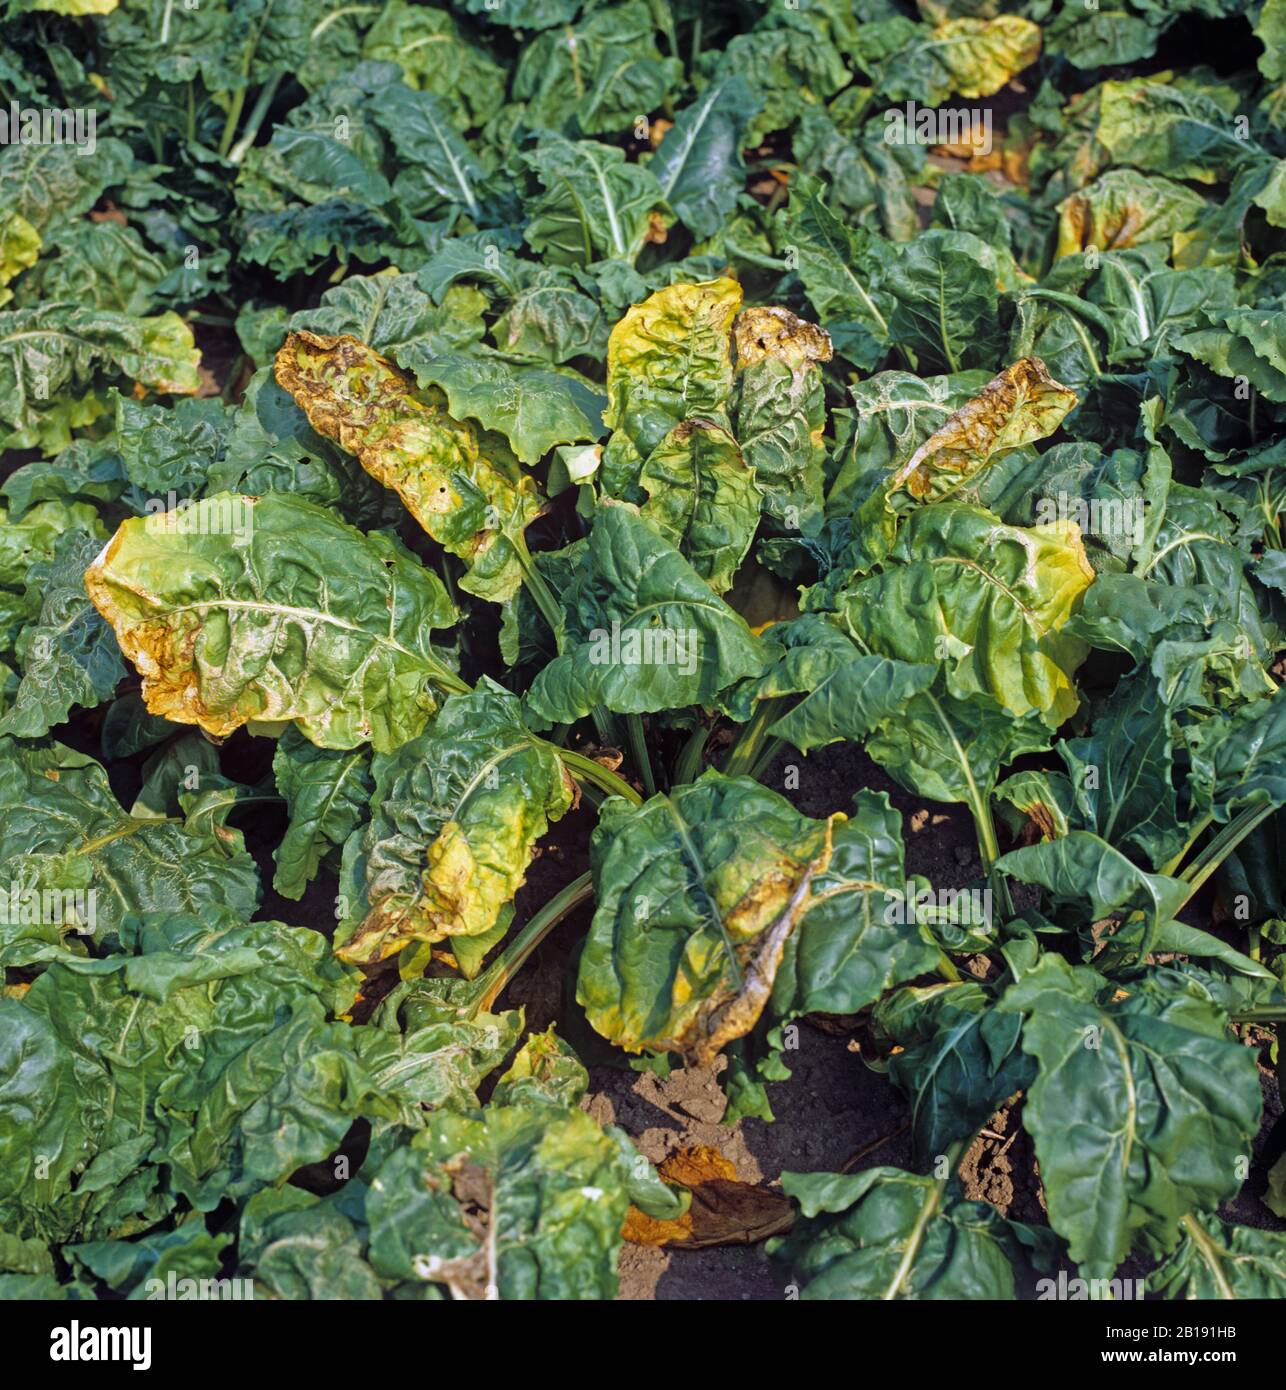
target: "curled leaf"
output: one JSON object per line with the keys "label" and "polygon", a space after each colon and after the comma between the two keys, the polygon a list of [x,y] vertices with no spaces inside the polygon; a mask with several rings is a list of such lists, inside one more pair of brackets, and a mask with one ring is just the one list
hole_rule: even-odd
{"label": "curled leaf", "polygon": [[467,591],[498,602],[512,597],[522,581],[514,539],[539,511],[540,501],[533,482],[504,456],[504,446],[490,447],[470,424],[455,419],[414,389],[412,382],[387,359],[348,334],[331,337],[305,332],[291,333],[275,358],[276,379],[303,408],[313,429],[354,453],[368,473],[396,492],[426,533],[450,552],[465,560],[470,570],[460,583]]}
{"label": "curled leaf", "polygon": [[783,360],[797,368],[812,362],[830,361],[834,353],[830,338],[823,328],[802,319],[789,310],[779,306],[757,306],[746,309],[736,319],[733,328],[738,368],[743,369],[767,358]]}
{"label": "curled leaf", "polygon": [[790,1199],[781,1191],[738,1180],[735,1165],[714,1148],[701,1146],[677,1150],[658,1165],[658,1174],[669,1183],[687,1188],[693,1196],[688,1210],[673,1221],[651,1217],[632,1205],[628,1211],[623,1232],[625,1241],[646,1246],[676,1246],[693,1250],[723,1245],[750,1245],[789,1230],[794,1219]]}
{"label": "curled leaf", "polygon": [[960,407],[915,450],[889,479],[888,495],[904,491],[919,503],[943,500],[1004,454],[1052,434],[1077,402],[1076,394],[1052,378],[1041,358],[1022,358],[996,375],[980,392]]}

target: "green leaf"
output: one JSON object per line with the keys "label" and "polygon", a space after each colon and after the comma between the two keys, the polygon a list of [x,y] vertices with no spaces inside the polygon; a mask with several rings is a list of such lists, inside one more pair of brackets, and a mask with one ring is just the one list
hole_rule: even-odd
{"label": "green leaf", "polygon": [[3,448],[41,447],[51,452],[71,442],[70,428],[88,423],[105,409],[97,385],[125,378],[162,393],[194,394],[200,385],[197,373],[199,358],[190,329],[172,310],[151,318],[137,318],[113,311],[91,309],[54,301],[33,308],[0,310],[0,443]]}
{"label": "green leaf", "polygon": [[1220,376],[1245,379],[1255,391],[1278,403],[1286,402],[1286,314],[1256,309],[1229,309],[1210,316],[1212,325],[1181,334],[1174,339],[1177,348],[1207,365]]}
{"label": "green leaf", "polygon": [[1149,1290],[1177,1299],[1277,1299],[1286,1294],[1286,1239],[1280,1231],[1259,1230],[1226,1222],[1204,1213],[1194,1213],[1183,1220],[1184,1232],[1179,1246],[1148,1279]]}
{"label": "green leaf", "polygon": [[[565,285],[555,283],[546,285],[537,284],[517,292],[507,309],[492,326],[492,337],[500,351],[555,364],[565,363],[576,357],[602,358],[606,352],[608,330],[599,305],[592,299]],[[602,406],[594,417],[596,435]]]}
{"label": "green leaf", "polygon": [[899,248],[895,266],[883,286],[897,301],[887,323],[890,340],[910,353],[917,370],[957,372],[970,367],[994,368],[1000,352],[997,255],[991,247],[970,233],[931,229]]}
{"label": "green leaf", "polygon": [[12,703],[0,720],[0,735],[38,738],[66,719],[74,706],[93,708],[110,697],[126,672],[116,639],[85,594],[84,572],[101,548],[101,540],[81,530],[71,530],[56,539],[51,560],[34,564],[27,575],[30,591],[41,600],[39,616],[20,636],[18,647],[22,677]]}
{"label": "green leaf", "polygon": [[805,613],[796,618],[768,624],[760,638],[768,659],[763,673],[744,682],[736,690],[725,696],[725,703],[733,718],[743,723],[752,718],[757,702],[816,690],[838,670],[860,654],[860,648],[831,621],[819,614]]}
{"label": "green leaf", "polygon": [[1180,1220],[1191,1210],[1209,1211],[1238,1192],[1237,1157],[1248,1150],[1259,1125],[1262,1103],[1254,1056],[1227,1033],[1225,1015],[1191,993],[1138,992],[1114,1002],[1115,988],[1095,973],[1048,954],[1005,993],[999,1008],[1024,1015],[1023,1047],[1039,1068],[1027,1096],[1023,1122],[1033,1135],[1052,1227],[1068,1240],[1068,1254],[1088,1277],[1110,1278],[1143,1234],[1167,1251],[1178,1241]]}
{"label": "green leaf", "polygon": [[84,577],[91,599],[112,625],[123,651],[140,668],[149,711],[224,736],[250,721],[295,720],[304,734],[321,747],[350,748],[369,739],[378,751],[397,747],[422,729],[436,705],[431,685],[456,689],[459,680],[431,646],[431,630],[451,624],[456,616],[439,581],[382,532],[365,536],[324,509],[289,494],[270,493],[256,500],[223,493],[196,503],[177,522],[172,514],[126,521]]}
{"label": "green leaf", "polygon": [[588,11],[576,21],[545,32],[525,43],[513,75],[512,98],[525,104],[525,120],[534,128],[559,129],[572,120],[587,135],[615,135],[632,126],[639,116],[661,108],[682,72],[679,62],[663,57],[655,42],[656,24],[651,7],[643,0],[626,0]]}
{"label": "green leaf", "polygon": [[415,376],[421,387],[436,385],[446,392],[451,412],[457,419],[474,419],[484,428],[504,435],[520,462],[535,465],[556,445],[598,440],[604,432],[601,422],[605,398],[587,381],[570,370],[556,371],[509,361],[499,355],[441,353],[416,345],[402,350],[400,360]]}
{"label": "green leaf", "polygon": [[0,791],[11,810],[0,838],[0,859],[5,883],[61,891],[52,925],[68,932],[85,928],[99,942],[120,930],[127,914],[152,911],[189,912],[221,907],[250,915],[259,901],[259,876],[238,832],[208,821],[200,830],[167,821],[130,818],[110,790],[106,769],[91,758],[54,743],[46,747],[20,745],[8,739],[0,741]]}
{"label": "green leaf", "polygon": [[169,511],[179,499],[188,500],[205,492],[208,475],[220,459],[231,423],[227,408],[220,399],[180,399],[170,407],[139,403],[119,394],[116,399],[116,426],[121,463],[128,480],[148,498],[147,511]]}
{"label": "green leaf", "polygon": [[637,480],[648,497],[641,515],[678,549],[717,594],[729,589],[758,527],[761,496],[753,472],[732,436],[719,425],[693,417],[676,426],[649,454]]}
{"label": "green leaf", "polygon": [[813,876],[800,925],[787,942],[772,994],[772,1012],[780,1017],[811,1013],[856,1014],[898,984],[934,969],[940,953],[919,929],[907,902],[909,881],[905,871],[900,813],[891,807],[886,794],[863,789],[857,794],[852,815],[833,824],[830,864]]}
{"label": "green leaf", "polygon": [[91,1274],[103,1280],[112,1290],[133,1298],[148,1298],[153,1280],[160,1280],[162,1288],[168,1288],[167,1279],[213,1280],[219,1274],[223,1250],[233,1241],[230,1233],[211,1235],[200,1218],[188,1220],[174,1230],[147,1236],[137,1240],[100,1240],[64,1246],[64,1254],[76,1266],[82,1266]]}
{"label": "green leaf", "polygon": [[540,721],[571,722],[601,705],[619,713],[644,713],[712,702],[737,680],[760,672],[765,655],[743,618],[713,594],[708,584],[674,548],[664,541],[632,507],[604,502],[597,510],[584,567],[569,593],[574,617],[566,649],[540,672],[527,695],[527,707]]}
{"label": "green leaf", "polygon": [[1286,801],[1286,762],[1286,692],[1281,688],[1270,698],[1253,701],[1223,717],[1210,719],[1187,732],[1187,743],[1192,762],[1191,786],[1196,803],[1221,823],[1249,805],[1271,804],[1279,805]]}
{"label": "green leaf", "polygon": [[751,121],[745,144],[752,146],[762,143],[770,132],[789,128],[804,110],[828,100],[851,81],[851,73],[836,45],[810,21],[811,15],[787,16],[786,22],[733,35],[714,64],[714,80],[738,74],[762,100],[763,106]]}
{"label": "green leaf", "polygon": [[902,785],[919,794],[937,800],[966,803],[976,818],[986,817],[989,795],[1001,768],[1023,753],[1038,751],[1048,746],[1049,730],[1035,715],[1017,720],[993,700],[977,696],[962,701],[936,688],[911,697],[899,716],[887,718],[865,742],[865,751]]}
{"label": "green leaf", "polygon": [[975,981],[966,981],[900,989],[880,1002],[873,1014],[873,1026],[897,1048],[889,1058],[889,1077],[910,1100],[913,1139],[917,1158],[927,1164],[957,1141],[969,1139],[1011,1095],[1028,1087],[1036,1072],[1033,1063],[1020,1051],[1021,1018],[994,1010],[986,990]]}
{"label": "green leaf", "polygon": [[463,0],[462,9],[489,24],[521,30],[541,30],[571,22],[579,6],[572,0],[511,0],[496,9],[485,0]]}
{"label": "green leaf", "polygon": [[890,343],[890,320],[897,303],[887,278],[893,263],[893,248],[871,233],[847,225],[823,202],[819,188],[805,187],[792,195],[790,205],[780,216],[786,252],[793,252],[807,298],[834,342],[836,351],[866,371],[882,359]]}
{"label": "green leaf", "polygon": [[87,159],[74,143],[8,141],[0,151],[0,188],[3,192],[3,204],[18,214],[45,239],[45,235],[88,213],[107,189],[124,181],[134,161],[128,145],[120,139],[95,139],[94,156]]}
{"label": "green leaf", "polygon": [[1123,9],[1111,9],[1079,13],[1073,9],[1060,11],[1043,31],[1045,51],[1062,56],[1076,67],[1084,70],[1128,64],[1153,56],[1159,36],[1159,27],[1144,17]]}
{"label": "green leaf", "polygon": [[[200,799],[205,793],[240,795],[245,789],[221,776],[218,750],[204,735],[188,729],[152,753],[142,767],[143,784],[130,810],[133,817],[158,817],[177,816],[183,809],[184,792],[195,792]],[[214,814],[213,803],[202,802],[200,815],[208,808]]]}
{"label": "green leaf", "polygon": [[292,492],[320,505],[341,508],[346,520],[365,528],[376,527],[401,512],[400,502],[366,473],[356,459],[313,430],[303,410],[273,376],[271,366],[256,371],[233,418],[224,457],[211,468],[207,490],[257,496],[270,492]]}
{"label": "green leaf", "polygon": [[746,174],[741,152],[749,124],[763,104],[740,73],[709,83],[692,104],[679,111],[650,165],[666,200],[698,241],[710,238],[720,230],[735,207]]}
{"label": "green leaf", "polygon": [[382,1298],[385,1289],[365,1258],[364,1195],[355,1214],[349,1206],[357,1193],[365,1194],[365,1186],[354,1178],[333,1196],[321,1199],[295,1186],[261,1190],[246,1202],[241,1218],[238,1245],[239,1266],[254,1279],[256,1291],[280,1299],[323,1299],[329,1297],[374,1301]]}
{"label": "green leaf", "polygon": [[55,459],[38,461],[19,467],[5,481],[0,492],[16,514],[25,513],[39,502],[83,500],[114,502],[118,500],[127,487],[119,455],[111,441],[93,441],[80,438],[59,453]]}
{"label": "green leaf", "polygon": [[[148,248],[136,230],[113,222],[78,222],[61,229],[56,237],[57,255],[43,257],[17,286],[17,298],[24,307],[55,300],[73,302],[84,308],[114,311],[133,316],[149,314],[164,298],[160,289],[170,273],[164,259]],[[4,246],[14,232],[0,232],[0,258],[6,253]]]}
{"label": "green leaf", "polygon": [[1179,880],[1141,870],[1120,851],[1091,831],[1073,829],[1060,838],[1009,852],[996,861],[998,869],[1023,882],[1039,884],[1053,894],[1056,903],[1073,904],[1079,910],[1086,935],[1091,924],[1109,916],[1137,912],[1143,914],[1147,923],[1142,932],[1125,933],[1130,948],[1142,957],[1164,924],[1180,910],[1190,893],[1187,885]]}
{"label": "green leaf", "polygon": [[862,653],[825,674],[808,688],[804,698],[772,726],[772,732],[805,753],[840,740],[862,740],[887,721],[899,719],[913,698],[926,692],[934,683],[937,668],[930,664],[915,664]]}
{"label": "green leaf", "polygon": [[1021,1249],[1008,1224],[990,1206],[945,1194],[945,1183],[890,1167],[875,1167],[853,1175],[785,1173],[781,1186],[798,1204],[803,1217],[790,1236],[773,1243],[769,1251],[788,1266],[804,1300],[967,1299],[1012,1299],[1016,1297],[1014,1264],[1021,1264]]}
{"label": "green leaf", "polygon": [[[914,189],[924,167],[926,148],[915,144],[889,144],[884,137],[887,123],[873,119],[855,130],[842,113],[834,108],[829,115],[811,107],[804,111],[791,147],[801,175],[792,176],[792,185],[804,175],[827,184],[827,198],[834,210],[869,232],[882,234],[893,241],[906,242],[920,231],[920,222]],[[941,182],[934,217],[940,224],[949,200],[945,195],[952,182],[949,176]],[[864,112],[870,90],[854,86],[848,89],[854,105]],[[1007,229],[993,225],[999,244],[1008,240]],[[972,188],[985,186],[975,179],[957,180]],[[965,228],[990,239],[989,234],[972,225]]]}
{"label": "green leaf", "polygon": [[475,219],[480,215],[480,200],[487,174],[472,148],[452,123],[449,106],[429,91],[414,91],[398,81],[383,89],[377,102],[371,105],[372,116],[389,136],[399,158],[399,172],[393,184],[394,197],[410,205],[417,214],[432,210],[437,203],[460,205]]}
{"label": "green leaf", "polygon": [[538,179],[543,191],[528,203],[529,219],[523,232],[529,245],[552,265],[589,265],[597,261],[616,258],[632,264],[654,226],[664,228],[671,219],[655,174],[639,165],[626,163],[624,150],[592,141],[574,141],[546,132],[534,152],[521,155],[523,165]]}
{"label": "green leaf", "polygon": [[1257,63],[1260,72],[1269,80],[1279,82],[1286,78],[1286,62],[1282,55],[1282,44],[1286,39],[1286,9],[1281,0],[1266,0],[1254,24],[1254,34],[1264,44],[1264,52],[1258,56]]}
{"label": "green leaf", "polygon": [[468,348],[482,339],[485,297],[468,285],[446,290],[439,305],[420,287],[417,276],[389,270],[370,276],[352,275],[323,293],[318,307],[291,314],[288,327],[324,336],[348,335],[401,362],[401,352],[409,348],[437,352]]}
{"label": "green leaf", "polygon": [[394,0],[383,7],[362,41],[362,56],[372,60],[399,64],[405,81],[413,89],[430,91],[447,105],[451,122],[462,129],[481,126],[498,112],[503,103],[505,72],[481,46],[468,40],[450,13]]}
{"label": "green leaf", "polygon": [[1098,714],[1090,736],[1062,741],[1058,747],[1071,779],[1079,826],[1091,830],[1126,853],[1135,853],[1154,868],[1166,863],[1182,848],[1187,835],[1178,815],[1172,717],[1154,680],[1139,676],[1121,684]]}
{"label": "green leaf", "polygon": [[273,771],[278,791],[286,800],[289,822],[281,842],[273,852],[277,867],[272,885],[281,896],[298,900],[317,873],[324,855],[340,847],[367,814],[373,790],[368,754],[364,748],[349,750],[319,748],[291,727],[278,740],[273,759]]}

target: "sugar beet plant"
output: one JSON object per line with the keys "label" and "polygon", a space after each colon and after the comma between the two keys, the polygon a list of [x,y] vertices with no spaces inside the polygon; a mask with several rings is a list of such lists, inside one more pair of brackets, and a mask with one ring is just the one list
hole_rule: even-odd
{"label": "sugar beet plant", "polygon": [[[768,1083],[789,1077],[786,1032],[808,1015],[860,1016],[864,1053],[910,1106],[915,1166],[785,1175],[795,1226],[769,1250],[806,1298],[1023,1297],[1058,1271],[1110,1281],[1129,1258],[1167,1296],[1286,1295],[1286,1235],[1225,1219],[1260,1155],[1252,1199],[1286,1217],[1286,1145],[1262,1132],[1283,994],[1286,705],[1276,664],[1286,610],[1286,2],[891,0],[464,0],[454,5],[296,0],[9,0],[0,43],[0,441],[6,460],[0,566],[0,1294],[149,1297],[170,1278],[251,1277],[259,1297],[612,1297],[626,1211],[677,1219],[690,1197],[578,1105],[588,1080],[567,1033],[664,1065],[720,1063],[732,1114],[771,1118]],[[906,872],[901,817],[883,792],[854,784],[848,809],[819,820],[796,808],[798,778],[848,743],[918,799],[960,805],[976,827],[981,874],[959,897]],[[975,1133],[1008,1103],[1033,1140],[1048,1225],[1025,1226],[965,1197],[955,1172]],[[576,962],[558,1031],[530,1033],[504,991],[559,924]],[[594,816],[588,872],[514,901],[555,822]]]}

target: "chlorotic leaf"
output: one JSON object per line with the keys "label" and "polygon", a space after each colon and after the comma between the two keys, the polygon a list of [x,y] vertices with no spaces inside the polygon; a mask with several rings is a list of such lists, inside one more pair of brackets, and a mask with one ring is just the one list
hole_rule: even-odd
{"label": "chlorotic leaf", "polygon": [[270,493],[259,499],[219,493],[178,511],[126,521],[84,575],[89,595],[144,678],[143,692],[149,711],[223,737],[250,721],[294,720],[305,735],[321,747],[350,748],[369,739],[378,751],[392,749],[421,731],[436,706],[433,687],[458,688],[461,683],[430,643],[431,629],[449,626],[456,617],[439,580],[382,532],[365,536],[323,508],[287,493]]}
{"label": "chlorotic leaf", "polygon": [[344,886],[352,896],[352,920],[341,928],[337,948],[342,958],[359,964],[382,960],[417,941],[432,943],[454,935],[481,936],[512,916],[511,901],[532,858],[535,842],[574,802],[574,785],[552,746],[533,736],[522,723],[518,699],[486,680],[475,692],[450,698],[428,731],[374,764],[374,815],[366,829],[350,840],[345,853]]}

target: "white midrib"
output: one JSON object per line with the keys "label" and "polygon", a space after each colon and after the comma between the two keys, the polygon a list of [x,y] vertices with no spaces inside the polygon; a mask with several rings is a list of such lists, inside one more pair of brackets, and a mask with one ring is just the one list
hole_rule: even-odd
{"label": "white midrib", "polygon": [[679,147],[679,157],[673,167],[673,174],[662,186],[663,192],[668,199],[685,167],[689,156],[714,107],[714,99],[719,93],[719,84],[713,84],[708,90],[703,107],[699,111],[689,133]]}
{"label": "white midrib", "polygon": [[601,167],[592,157],[590,161],[594,170],[594,175],[602,195],[608,219],[613,246],[619,256],[625,257],[626,249],[613,200]]}
{"label": "white midrib", "polygon": [[246,600],[225,599],[221,598],[176,606],[165,610],[165,615],[213,609],[243,610],[298,617],[303,621],[361,634],[373,643],[386,646],[416,661],[424,661],[425,658],[389,638],[381,636],[358,624],[349,622],[317,610]]}
{"label": "white midrib", "polygon": [[456,181],[464,196],[467,205],[471,211],[477,212],[477,204],[469,182],[431,111],[425,110],[426,118],[433,131],[449,164]]}

